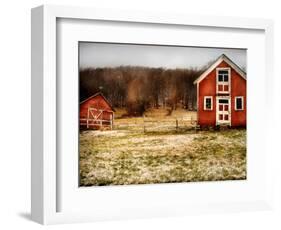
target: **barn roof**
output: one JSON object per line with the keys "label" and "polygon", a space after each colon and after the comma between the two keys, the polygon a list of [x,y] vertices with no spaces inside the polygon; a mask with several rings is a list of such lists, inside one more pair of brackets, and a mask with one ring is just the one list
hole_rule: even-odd
{"label": "barn roof", "polygon": [[222,55],[218,57],[218,59],[213,62],[199,77],[192,83],[196,84],[203,80],[213,69],[223,61],[224,61],[232,67],[240,76],[246,80],[246,73],[236,64],[228,57],[224,54],[222,54]]}
{"label": "barn roof", "polygon": [[89,100],[98,96],[104,97],[103,98],[110,107],[112,110],[112,111],[116,112],[115,111],[112,105],[111,104],[105,97],[101,92],[99,92],[95,94],[80,102],[80,105]]}

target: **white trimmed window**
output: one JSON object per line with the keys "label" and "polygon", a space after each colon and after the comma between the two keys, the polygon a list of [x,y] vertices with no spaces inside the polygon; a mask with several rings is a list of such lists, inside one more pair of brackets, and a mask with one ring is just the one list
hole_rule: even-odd
{"label": "white trimmed window", "polygon": [[212,96],[205,96],[204,99],[204,110],[212,110],[213,108],[213,100]]}
{"label": "white trimmed window", "polygon": [[239,97],[235,97],[235,110],[239,111],[244,110],[244,101],[243,96],[237,96]]}
{"label": "white trimmed window", "polygon": [[218,68],[216,69],[217,75],[217,92],[220,93],[229,93],[230,91],[230,68]]}

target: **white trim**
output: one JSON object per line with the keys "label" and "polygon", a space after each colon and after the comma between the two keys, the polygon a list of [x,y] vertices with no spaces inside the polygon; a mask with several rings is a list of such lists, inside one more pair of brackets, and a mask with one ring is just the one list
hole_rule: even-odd
{"label": "white trim", "polygon": [[[235,107],[235,111],[243,111],[244,109],[244,96],[235,96]],[[241,98],[242,100],[242,109],[237,109],[237,101],[236,100],[238,99]]]}
{"label": "white trim", "polygon": [[[212,111],[213,109],[213,96],[204,96],[204,110],[208,111]],[[210,109],[206,107],[206,99],[211,99],[211,108]]]}
{"label": "white trim", "polygon": [[246,73],[242,70],[232,61],[225,55],[223,54],[204,72],[192,83],[196,84],[200,82],[211,72],[223,61],[224,61],[239,74],[242,78],[246,80]]}
{"label": "white trim", "polygon": [[196,91],[197,96],[196,101],[197,105],[197,109],[196,107],[197,111],[197,124],[199,120],[199,82],[197,85],[197,93]]}
{"label": "white trim", "polygon": [[[216,69],[216,93],[219,94],[231,94],[231,68],[229,67],[219,67],[217,68]],[[228,85],[228,90],[227,92],[223,91],[219,91],[218,82],[219,82],[218,79],[218,72],[221,70],[227,70],[228,72],[228,81],[227,83],[223,82],[225,83],[221,83],[221,85]]]}
{"label": "white trim", "polygon": [[[220,125],[224,124],[224,125],[226,124],[230,126],[232,125],[231,118],[231,97],[229,96],[217,96],[216,99],[216,125]],[[227,122],[223,122],[219,121],[219,105],[218,101],[221,99],[227,99],[228,101],[228,111],[229,121]]]}

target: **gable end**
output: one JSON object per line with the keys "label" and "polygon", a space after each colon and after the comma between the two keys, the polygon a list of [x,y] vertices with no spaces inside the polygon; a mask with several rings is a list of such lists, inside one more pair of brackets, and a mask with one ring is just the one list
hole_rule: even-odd
{"label": "gable end", "polygon": [[89,100],[99,96],[101,96],[105,102],[106,102],[111,109],[111,110],[115,112],[115,111],[111,104],[104,96],[100,91],[99,93],[97,93],[89,97],[81,102],[80,101],[80,105],[81,105],[86,102],[89,101]]}
{"label": "gable end", "polygon": [[205,71],[192,83],[195,84],[199,83],[206,77],[220,64],[224,61],[233,69],[244,79],[247,80],[246,77],[246,73],[237,65],[230,59],[225,55],[223,54]]}

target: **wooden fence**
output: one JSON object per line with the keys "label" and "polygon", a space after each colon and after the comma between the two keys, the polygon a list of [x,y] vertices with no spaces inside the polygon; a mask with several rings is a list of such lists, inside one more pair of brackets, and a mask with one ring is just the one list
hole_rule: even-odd
{"label": "wooden fence", "polygon": [[114,125],[114,129],[119,130],[132,130],[142,132],[151,132],[172,131],[196,130],[200,129],[198,127],[196,117],[192,116],[178,117],[148,117],[142,116],[144,117],[128,118],[120,119],[116,119]]}
{"label": "wooden fence", "polygon": [[162,119],[160,120],[143,117],[143,131],[146,132],[152,131],[171,130],[179,131],[181,130],[192,129],[196,130],[200,127],[197,124],[197,120],[196,120],[192,117],[184,118],[180,118],[174,117],[176,118]]}
{"label": "wooden fence", "polygon": [[[111,114],[109,119],[104,119],[103,117],[103,113],[107,111],[105,110],[98,110],[94,108],[90,108],[90,106],[88,109],[87,118],[80,118],[80,126],[83,126],[87,128],[98,128],[109,127],[112,131],[113,127],[113,114],[112,116]],[[94,112],[99,112],[95,114]]]}

